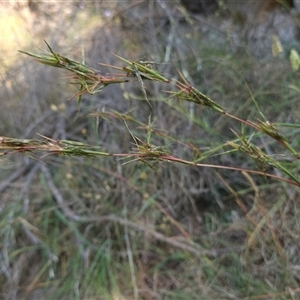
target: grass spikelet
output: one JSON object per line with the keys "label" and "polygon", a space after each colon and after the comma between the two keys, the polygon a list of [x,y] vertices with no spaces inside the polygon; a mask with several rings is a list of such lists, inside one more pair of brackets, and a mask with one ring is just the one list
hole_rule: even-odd
{"label": "grass spikelet", "polygon": [[53,51],[49,44],[45,41],[46,44],[49,50],[46,55],[40,55],[29,52],[19,50],[19,52],[30,56],[36,59],[37,62],[50,66],[64,69],[74,74],[69,83],[79,85],[79,92],[75,94],[72,98],[77,97],[78,106],[80,105],[81,97],[84,93],[95,94],[100,92],[107,86],[111,84],[118,84],[128,82],[128,80],[124,76],[122,77],[118,75],[112,76],[107,76],[101,75],[101,72],[85,65]]}
{"label": "grass spikelet", "polygon": [[20,153],[32,155],[36,153],[44,153],[43,156],[53,154],[68,156],[90,157],[103,156],[110,156],[111,154],[103,152],[97,151],[97,149],[86,144],[80,142],[64,140],[56,140],[40,135],[43,139],[15,139],[7,137],[0,137],[0,156],[15,153]]}

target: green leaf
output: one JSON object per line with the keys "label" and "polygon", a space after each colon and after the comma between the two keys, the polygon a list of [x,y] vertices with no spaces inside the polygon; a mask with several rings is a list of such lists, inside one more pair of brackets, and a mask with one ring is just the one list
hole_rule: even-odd
{"label": "green leaf", "polygon": [[289,56],[290,61],[293,71],[298,71],[300,67],[300,57],[298,52],[296,51],[298,50],[292,49],[290,53],[290,58]]}

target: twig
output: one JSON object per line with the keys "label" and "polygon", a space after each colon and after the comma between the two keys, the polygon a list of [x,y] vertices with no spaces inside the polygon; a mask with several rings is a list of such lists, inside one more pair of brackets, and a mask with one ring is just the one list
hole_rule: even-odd
{"label": "twig", "polygon": [[2,193],[15,181],[20,177],[23,175],[24,175],[31,169],[34,164],[34,162],[33,161],[26,164],[19,168],[5,180],[1,182],[0,187],[0,193]]}
{"label": "twig", "polygon": [[[192,243],[189,239],[185,239],[186,242],[182,242],[175,239],[171,237],[167,237],[161,233],[160,233],[141,224],[136,223],[129,220],[124,219],[115,215],[100,216],[90,216],[88,217],[76,215],[65,203],[63,197],[53,182],[50,172],[46,166],[42,165],[41,167],[46,179],[48,186],[51,191],[56,202],[61,210],[67,218],[73,221],[86,223],[89,222],[98,222],[96,223],[111,222],[118,223],[124,226],[128,226],[138,231],[141,231],[150,235],[154,238],[170,245],[183,251],[186,251],[200,258],[206,256],[214,258],[221,254],[228,253],[232,251],[232,249],[214,249],[210,250],[202,249],[199,245],[191,244]],[[240,248],[236,250],[241,250]]]}

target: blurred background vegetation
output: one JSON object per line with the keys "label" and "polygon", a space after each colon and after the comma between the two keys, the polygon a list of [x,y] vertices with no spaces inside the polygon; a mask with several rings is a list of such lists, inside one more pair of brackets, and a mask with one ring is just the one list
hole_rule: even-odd
{"label": "blurred background vegetation", "polygon": [[[111,158],[83,158],[48,156],[34,159],[17,154],[0,156],[0,271],[0,299],[298,299],[300,292],[300,247],[299,188],[283,182],[239,172],[186,166],[156,162],[151,167],[136,161],[124,164],[123,160]],[[254,162],[241,153],[225,153],[226,142],[236,138],[231,129],[251,137],[251,130],[195,104],[168,100],[167,88],[158,83],[145,82],[152,108],[146,103],[138,82],[109,86],[97,95],[83,95],[79,110],[73,95],[77,92],[62,70],[47,67],[18,52],[22,50],[36,53],[46,49],[45,40],[55,51],[107,73],[113,71],[99,63],[124,66],[112,53],[134,61],[139,60],[158,62],[157,68],[168,77],[178,78],[180,71],[188,81],[236,116],[255,121],[263,116],[271,123],[281,124],[280,130],[295,148],[299,150],[299,73],[296,65],[290,63],[290,52],[299,48],[299,9],[297,1],[208,1],[125,0],[119,1],[99,1],[47,2],[33,1],[0,3],[0,77],[0,135],[22,139],[39,138],[38,134],[54,139],[73,140],[101,147],[105,152],[128,153],[134,147],[132,134],[146,141],[149,115],[153,116],[151,143],[167,147],[176,156],[191,160],[199,158],[208,151],[219,150],[216,154],[207,158],[206,163],[265,171],[266,166]],[[274,141],[263,136],[255,136],[253,141],[269,155],[285,153]],[[299,173],[299,161],[286,160],[286,166],[296,177]],[[132,116],[125,125],[115,112]],[[268,172],[283,177],[280,171],[267,166]],[[102,113],[102,117],[90,116],[94,113]]]}

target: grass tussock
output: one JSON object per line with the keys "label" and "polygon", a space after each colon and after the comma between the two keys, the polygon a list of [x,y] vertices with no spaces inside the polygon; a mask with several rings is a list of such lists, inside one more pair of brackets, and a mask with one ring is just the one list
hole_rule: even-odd
{"label": "grass tussock", "polygon": [[[91,41],[81,62],[61,46],[52,46],[52,42],[46,42],[47,50],[42,53],[21,50],[24,61],[23,69],[34,70],[27,78],[21,78],[15,88],[30,86],[30,80],[36,82],[28,100],[26,115],[15,129],[7,116],[3,118],[4,134],[0,137],[1,191],[2,197],[0,214],[1,258],[0,293],[8,299],[183,299],[296,299],[299,292],[298,262],[300,250],[298,245],[299,151],[297,103],[298,96],[297,71],[290,64],[287,49],[285,55],[262,60],[225,43],[226,35],[212,27],[197,23],[178,3],[170,8],[165,1],[135,4],[122,2],[122,8],[103,7],[111,17],[101,16],[111,27],[99,25],[95,30],[95,37],[101,32],[101,44],[84,30],[84,38]],[[95,3],[86,8],[93,18],[102,11]],[[44,89],[52,81],[57,93]],[[217,51],[212,39],[216,34],[220,45]],[[6,95],[15,87],[6,85]],[[105,57],[96,56],[95,52],[106,53]],[[118,37],[119,30],[124,30],[122,37]],[[97,68],[88,67],[100,62]],[[24,133],[16,134],[24,126]],[[139,39],[140,45],[131,42]],[[146,43],[152,51],[146,51]],[[65,76],[58,80],[57,74]]]}

